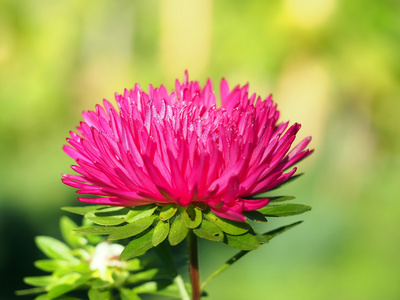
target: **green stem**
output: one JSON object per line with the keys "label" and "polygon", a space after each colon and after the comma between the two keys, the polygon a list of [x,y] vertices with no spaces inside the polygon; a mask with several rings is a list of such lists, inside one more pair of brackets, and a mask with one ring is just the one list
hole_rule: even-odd
{"label": "green stem", "polygon": [[189,272],[191,280],[192,288],[192,300],[200,300],[201,295],[200,282],[199,270],[198,259],[198,255],[197,238],[195,234],[191,231],[190,231],[187,236],[188,240],[189,260]]}
{"label": "green stem", "polygon": [[184,281],[180,274],[178,274],[174,279],[174,281],[176,285],[177,286],[179,291],[182,298],[182,300],[190,300],[190,297],[186,288],[185,285]]}
{"label": "green stem", "polygon": [[235,262],[249,252],[251,251],[241,250],[243,251],[238,252],[238,253],[228,260],[211,274],[202,284],[201,287],[201,291],[203,291],[206,285],[215,277],[221,273],[229,267]]}

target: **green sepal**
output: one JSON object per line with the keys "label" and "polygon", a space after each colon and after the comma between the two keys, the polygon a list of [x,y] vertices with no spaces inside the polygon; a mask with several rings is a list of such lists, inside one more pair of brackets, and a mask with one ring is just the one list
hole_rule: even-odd
{"label": "green sepal", "polygon": [[110,226],[89,226],[87,227],[81,227],[74,230],[76,232],[82,234],[87,234],[104,235],[108,235],[112,233],[118,227]]}
{"label": "green sepal", "polygon": [[265,207],[258,210],[261,213],[265,216],[274,217],[280,217],[296,215],[301,214],[303,213],[311,210],[311,207],[306,205],[300,204],[283,204],[279,205],[271,205],[265,206]]}
{"label": "green sepal", "polygon": [[285,201],[293,200],[296,198],[293,196],[275,196],[273,197],[268,197],[270,201],[270,203],[282,202]]}
{"label": "green sepal", "polygon": [[64,260],[64,261],[68,261],[72,263],[76,263],[80,262],[71,254],[71,249],[64,243],[58,240],[51,237],[43,236],[38,236],[34,239],[38,247],[44,254],[50,258]]}
{"label": "green sepal", "polygon": [[120,256],[120,260],[125,260],[139,256],[145,253],[150,249],[153,247],[152,244],[152,238],[154,230],[154,228],[148,228],[147,230],[142,233],[137,237],[130,242],[124,249]]}
{"label": "green sepal", "polygon": [[222,231],[231,235],[240,235],[246,233],[250,229],[250,225],[246,222],[238,222],[226,219],[220,217],[215,215],[212,211],[208,211],[210,212],[204,213],[204,214],[207,219],[222,229]]}
{"label": "green sepal", "polygon": [[170,245],[174,246],[178,244],[184,240],[188,233],[188,229],[183,221],[182,215],[178,215],[175,219],[171,225],[169,236],[169,239]]}
{"label": "green sepal", "polygon": [[186,226],[191,229],[198,227],[202,221],[202,214],[201,210],[198,209],[193,207],[191,204],[184,212],[182,216],[182,218]]}
{"label": "green sepal", "polygon": [[95,212],[90,212],[86,214],[85,213],[85,218],[91,221],[96,224],[108,226],[117,225],[121,224],[125,222],[126,213],[124,214],[123,212],[115,213],[123,209],[126,210],[126,208],[120,207],[106,207],[106,208],[99,210]]}
{"label": "green sepal", "polygon": [[224,234],[221,228],[215,224],[210,222],[211,221],[203,220],[200,225],[200,226],[194,229],[193,230],[194,234],[199,237],[213,241],[221,242],[224,238]]}
{"label": "green sepal", "polygon": [[91,205],[89,206],[63,207],[61,209],[68,212],[81,215],[85,215],[90,212],[94,212],[100,209],[107,207],[108,206],[100,205]]}
{"label": "green sepal", "polygon": [[35,267],[36,267],[41,270],[49,272],[52,272],[58,270],[67,268],[67,267],[71,265],[67,262],[63,260],[48,259],[44,259],[42,260],[38,260],[34,262]]}
{"label": "green sepal", "polygon": [[112,299],[111,295],[111,291],[109,290],[105,290],[93,289],[93,288],[89,290],[88,294],[89,300],[110,300]]}
{"label": "green sepal", "polygon": [[126,222],[130,223],[135,222],[135,221],[140,219],[145,218],[152,215],[157,207],[157,206],[153,204],[148,204],[150,205],[144,205],[138,206],[131,208],[131,209],[126,216]]}
{"label": "green sepal", "polygon": [[169,203],[171,204],[167,204],[164,206],[162,208],[159,215],[160,220],[167,220],[173,217],[177,211],[177,205],[174,203]]}
{"label": "green sepal", "polygon": [[121,300],[140,300],[141,298],[133,291],[129,289],[123,288],[119,288],[119,289]]}
{"label": "green sepal", "polygon": [[257,239],[257,236],[252,234],[250,232],[240,235],[235,235],[225,234],[224,243],[225,243],[229,246],[242,250],[254,250],[260,247],[262,245],[261,244],[258,237]]}
{"label": "green sepal", "polygon": [[243,215],[245,216],[249,219],[255,222],[261,223],[265,223],[268,222],[264,215],[261,213],[257,211],[243,211]]}
{"label": "green sepal", "polygon": [[134,236],[141,233],[151,226],[155,217],[154,215],[150,215],[148,216],[143,218],[137,219],[131,223],[128,224],[123,226],[117,227],[115,227],[111,234],[108,236],[108,240],[118,240]]}
{"label": "green sepal", "polygon": [[163,221],[164,220],[160,220],[155,227],[152,239],[152,245],[155,247],[165,240],[168,236],[168,235],[170,228],[169,220]]}

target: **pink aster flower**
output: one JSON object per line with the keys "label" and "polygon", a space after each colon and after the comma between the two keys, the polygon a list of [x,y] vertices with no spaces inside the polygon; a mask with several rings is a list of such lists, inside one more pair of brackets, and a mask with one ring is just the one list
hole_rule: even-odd
{"label": "pink aster flower", "polygon": [[150,85],[147,94],[138,84],[131,91],[125,90],[123,95],[116,94],[118,111],[105,99],[104,106],[96,105],[96,111],[83,112],[84,120],[77,129],[79,134],[72,132],[64,151],[77,162],[71,168],[80,175],[63,175],[63,183],[79,189],[77,193],[101,196],[97,198],[78,198],[83,202],[119,206],[138,206],[153,203],[160,205],[174,203],[183,206],[204,204],[220,217],[238,221],[246,221],[243,212],[260,209],[268,204],[269,198],[249,199],[253,196],[268,191],[289,179],[296,171],[293,165],[310,154],[313,150],[304,150],[312,138],[306,138],[289,152],[301,125],[296,123],[288,128],[288,123],[278,123],[279,113],[271,95],[264,100],[254,94],[249,97],[247,85],[230,89],[226,80],[222,79],[220,86],[221,104],[218,108],[210,79],[202,89],[198,82],[189,81],[186,72],[183,83],[176,81],[175,90],[169,93],[163,85],[156,89]]}

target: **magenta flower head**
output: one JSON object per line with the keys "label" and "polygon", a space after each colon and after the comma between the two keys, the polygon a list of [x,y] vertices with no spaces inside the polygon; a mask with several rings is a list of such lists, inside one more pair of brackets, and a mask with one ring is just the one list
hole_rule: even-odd
{"label": "magenta flower head", "polygon": [[305,150],[310,141],[310,136],[293,148],[292,145],[301,125],[296,123],[288,128],[288,123],[278,123],[279,112],[270,95],[264,101],[258,96],[248,94],[248,85],[231,89],[223,78],[220,85],[221,105],[217,104],[211,81],[202,88],[198,82],[189,81],[187,71],[183,83],[176,81],[175,90],[169,93],[163,85],[156,89],[150,85],[147,94],[138,84],[131,91],[125,90],[123,95],[116,94],[118,111],[105,99],[104,106],[96,105],[96,111],[83,112],[84,120],[77,129],[79,133],[72,132],[64,151],[77,162],[71,168],[80,175],[63,175],[63,183],[79,189],[76,193],[100,196],[96,198],[79,198],[81,202],[128,207],[149,204],[165,205],[172,202],[184,207],[191,204],[203,209],[207,207],[218,216],[235,221],[245,221],[244,211],[258,210],[268,204],[269,198],[251,198],[286,182],[296,171],[293,165],[310,154],[313,150]]}

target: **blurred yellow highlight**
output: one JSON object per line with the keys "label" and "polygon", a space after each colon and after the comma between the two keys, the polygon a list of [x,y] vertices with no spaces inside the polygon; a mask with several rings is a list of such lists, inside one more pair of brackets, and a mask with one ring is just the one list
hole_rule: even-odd
{"label": "blurred yellow highlight", "polygon": [[288,15],[289,19],[296,25],[302,28],[308,29],[316,27],[322,24],[327,21],[334,11],[336,7],[336,0],[285,0],[284,7],[285,11]]}

